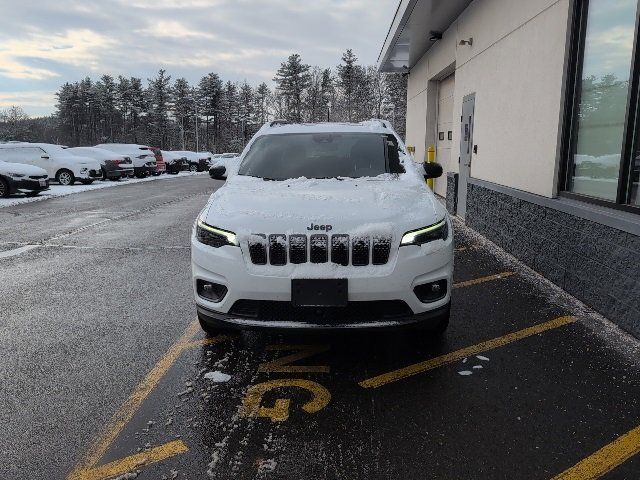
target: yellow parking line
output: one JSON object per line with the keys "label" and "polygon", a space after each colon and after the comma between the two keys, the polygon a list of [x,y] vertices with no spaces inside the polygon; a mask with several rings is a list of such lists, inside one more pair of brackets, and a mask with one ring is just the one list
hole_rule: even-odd
{"label": "yellow parking line", "polygon": [[515,272],[504,272],[496,274],[466,281],[453,284],[453,288],[460,288],[479,284],[495,280],[506,278],[511,276],[515,274]]}
{"label": "yellow parking line", "polygon": [[575,322],[577,318],[570,316],[563,316],[541,324],[536,325],[468,347],[422,362],[405,367],[361,381],[359,385],[364,388],[377,388],[387,384],[455,362],[476,354],[488,351],[531,336]]}
{"label": "yellow parking line", "polygon": [[[194,321],[188,326],[183,334],[165,353],[150,372],[146,376],[141,383],[137,385],[128,398],[111,419],[102,434],[67,477],[68,480],[81,479],[83,474],[95,467],[125,426],[133,417],[147,397],[179,357],[185,349],[189,348],[194,337],[200,328],[198,322]],[[226,341],[227,337],[222,336],[209,339],[213,342]]]}
{"label": "yellow parking line", "polygon": [[134,455],[88,470],[84,470],[74,477],[74,480],[104,480],[125,474],[141,467],[162,461],[173,456],[185,453],[189,450],[182,440],[176,440]]}
{"label": "yellow parking line", "polygon": [[553,480],[593,480],[599,478],[609,472],[634,456],[640,453],[640,426],[639,426],[615,440],[580,462],[573,467],[553,478]]}

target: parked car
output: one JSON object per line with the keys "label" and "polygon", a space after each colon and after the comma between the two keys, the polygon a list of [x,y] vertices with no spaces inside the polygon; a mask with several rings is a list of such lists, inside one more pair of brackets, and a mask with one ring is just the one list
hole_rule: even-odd
{"label": "parked car", "polygon": [[25,164],[11,163],[0,161],[0,198],[5,198],[16,193],[23,193],[27,196],[36,196],[41,192],[49,189],[49,177],[45,169]]}
{"label": "parked car", "polygon": [[127,156],[132,159],[134,170],[134,175],[139,178],[141,178],[158,173],[157,172],[157,164],[155,155],[151,148],[147,146],[135,144],[108,143],[96,145],[96,147],[105,149]]}
{"label": "parked car", "polygon": [[62,146],[44,143],[9,142],[0,145],[0,160],[5,162],[27,164],[42,168],[46,171],[48,175],[62,185],[73,185],[77,180],[84,184],[90,184],[95,180],[103,177],[99,162],[89,157],[75,155]]}
{"label": "parked car", "polygon": [[192,172],[200,172],[208,170],[209,166],[209,155],[201,154],[191,151],[177,151],[175,152],[181,155],[184,155],[188,162],[188,170]]}
{"label": "parked car", "polygon": [[[194,223],[191,241],[192,261],[192,287],[201,327],[209,333],[231,328],[381,329],[413,326],[433,334],[444,333],[449,323],[453,273],[453,240],[452,223],[446,209],[425,185],[425,179],[442,176],[442,167],[436,163],[415,166],[395,131],[377,120],[357,124],[319,124],[265,125],[254,136],[237,162],[231,161],[227,182],[212,195]],[[227,168],[220,165],[211,169],[212,178],[221,179]]]}
{"label": "parked car", "polygon": [[154,154],[156,160],[156,164],[157,166],[156,171],[153,175],[161,175],[162,173],[166,173],[166,163],[163,157],[162,153],[160,149],[156,147],[148,147]]}
{"label": "parked car", "polygon": [[105,149],[94,147],[73,147],[66,150],[78,155],[92,158],[100,162],[103,180],[109,179],[112,180],[118,180],[124,177],[133,176],[134,172],[133,164],[129,158],[111,151]]}
{"label": "parked car", "polygon": [[170,174],[177,174],[181,171],[189,169],[189,164],[187,159],[184,155],[174,151],[161,151],[166,164],[166,172]]}
{"label": "parked car", "polygon": [[236,153],[218,153],[220,154],[216,154],[212,155],[211,161],[210,163],[210,167],[218,165],[225,165],[226,162],[231,159],[239,157],[240,154]]}

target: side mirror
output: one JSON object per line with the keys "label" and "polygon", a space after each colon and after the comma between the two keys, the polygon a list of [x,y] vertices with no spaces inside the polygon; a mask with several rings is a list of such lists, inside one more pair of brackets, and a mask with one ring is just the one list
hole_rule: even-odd
{"label": "side mirror", "polygon": [[219,180],[225,180],[226,178],[226,170],[225,166],[217,165],[209,169],[209,174],[212,179]]}
{"label": "side mirror", "polygon": [[40,157],[43,159],[48,159],[50,158],[49,155],[48,155],[45,154]]}
{"label": "side mirror", "polygon": [[427,179],[440,178],[443,174],[443,170],[442,166],[438,163],[424,163],[424,178]]}

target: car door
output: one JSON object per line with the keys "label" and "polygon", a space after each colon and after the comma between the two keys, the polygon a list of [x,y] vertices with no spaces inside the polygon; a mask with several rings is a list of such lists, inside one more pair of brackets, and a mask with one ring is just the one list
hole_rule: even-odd
{"label": "car door", "polygon": [[55,174],[55,169],[52,165],[53,161],[50,156],[46,151],[39,147],[24,147],[22,155],[29,160],[28,162],[24,162],[45,169],[50,177],[53,177]]}

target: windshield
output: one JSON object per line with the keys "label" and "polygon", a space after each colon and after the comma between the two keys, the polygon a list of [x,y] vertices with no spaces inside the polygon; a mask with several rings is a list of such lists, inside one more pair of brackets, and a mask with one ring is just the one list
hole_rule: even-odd
{"label": "windshield", "polygon": [[372,177],[385,173],[399,173],[403,172],[399,163],[397,145],[392,135],[373,133],[298,133],[288,134],[267,135],[257,139],[252,145],[240,167],[239,174],[274,180],[283,180],[302,177],[311,178],[328,178],[347,177],[351,178]]}

